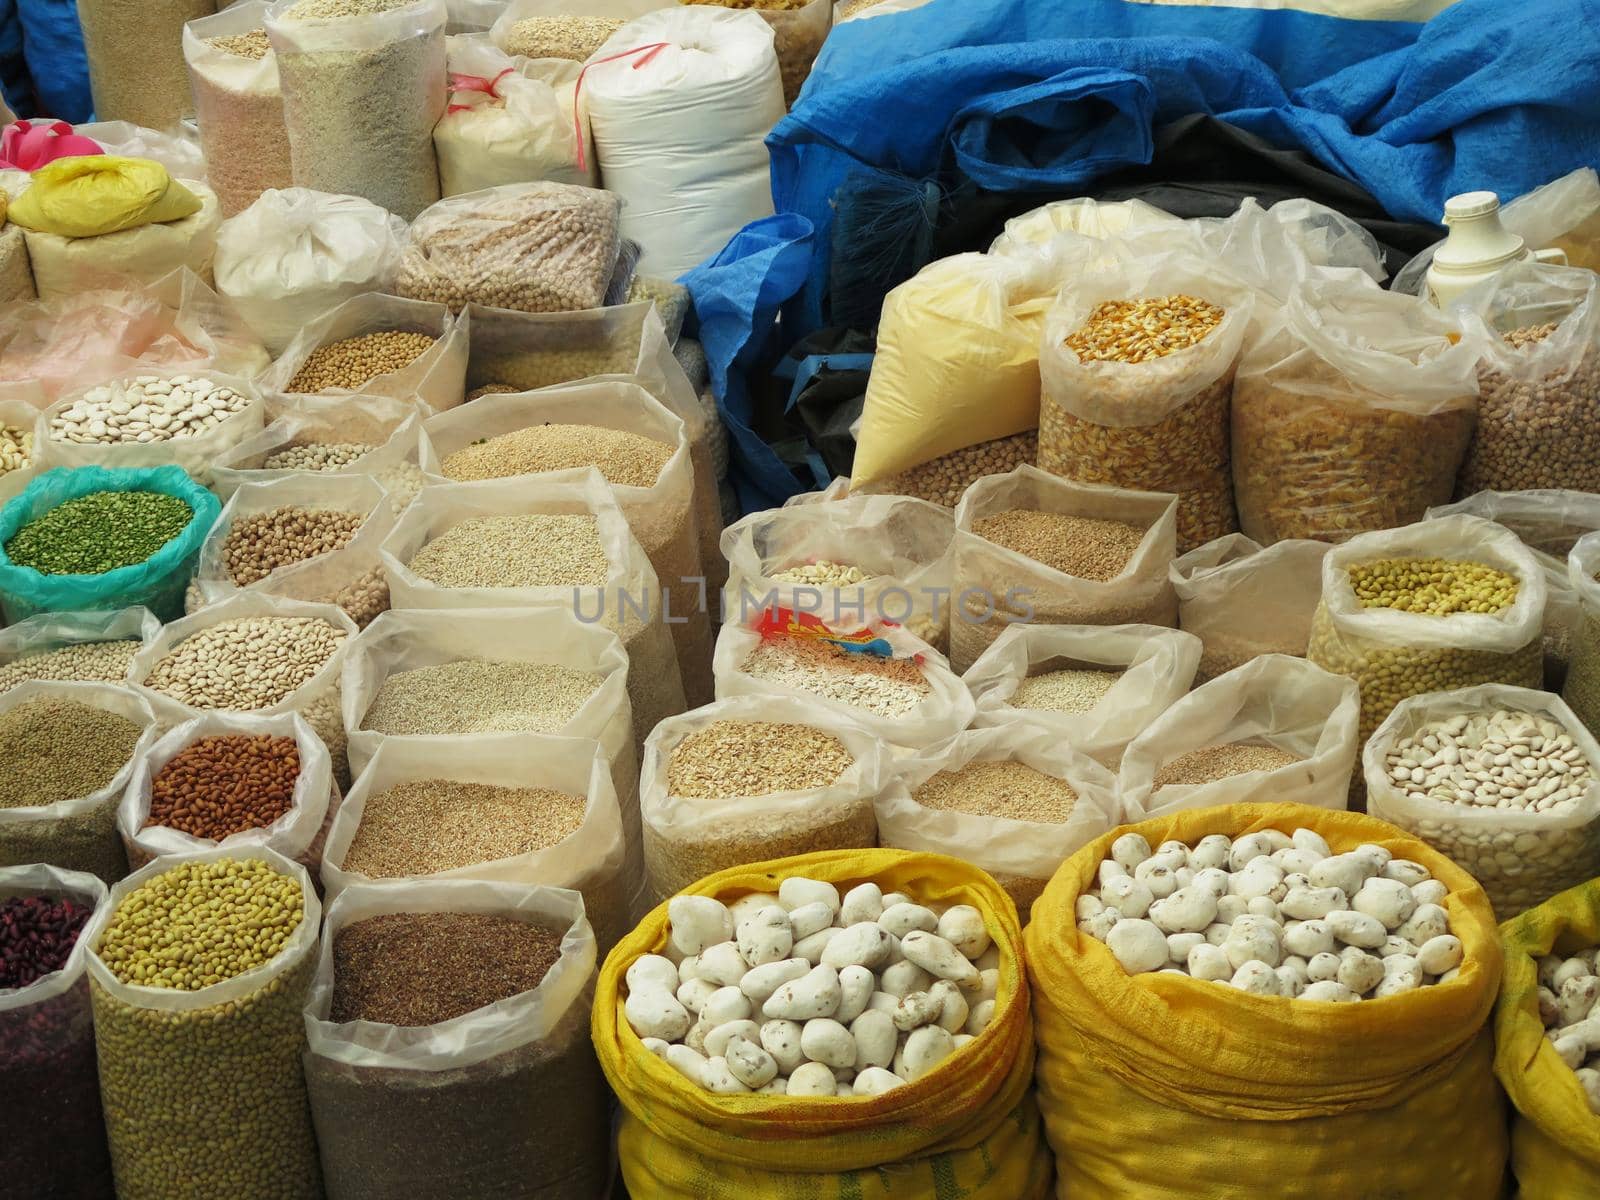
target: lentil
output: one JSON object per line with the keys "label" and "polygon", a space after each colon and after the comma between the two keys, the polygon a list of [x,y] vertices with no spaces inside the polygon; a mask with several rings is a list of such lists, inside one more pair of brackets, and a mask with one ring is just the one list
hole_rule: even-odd
{"label": "lentil", "polygon": [[1119,670],[1082,669],[1065,669],[1046,672],[1023,679],[1009,701],[1010,707],[1068,713],[1085,713],[1093,710],[1126,672]]}
{"label": "lentil", "polygon": [[593,55],[625,22],[621,19],[571,15],[526,18],[512,23],[506,31],[503,48],[508,55],[520,55],[530,58],[555,58],[583,62]]}
{"label": "lentil", "polygon": [[819,640],[779,636],[764,638],[738,668],[753,678],[771,681],[882,716],[902,716],[914,710],[933,690],[917,662],[908,658],[886,658],[868,654],[856,654]]}
{"label": "lentil", "polygon": [[330,443],[300,442],[266,456],[262,464],[262,470],[282,470],[324,472],[337,471],[352,465],[378,447],[369,443]]}
{"label": "lentil", "polygon": [[1100,582],[1112,580],[1126,569],[1147,531],[1129,523],[1050,512],[1013,509],[977,521],[972,528],[975,535],[1074,577]]}
{"label": "lentil", "polygon": [[408,564],[413,573],[443,588],[511,588],[604,586],[610,569],[598,532],[598,521],[589,514],[525,514],[465,519],[422,547]]}
{"label": "lentil", "polygon": [[145,562],[187,527],[195,513],[181,498],[160,492],[132,491],[118,492],[102,491],[70,499],[24,524],[3,546],[12,564],[35,569],[44,575],[71,574],[94,575]]}
{"label": "lentil", "polygon": [[539,986],[561,954],[562,933],[507,916],[483,913],[391,913],[367,918],[340,929],[334,940],[334,988],[329,1020],[335,1023],[359,1020],[406,1027],[424,1027],[451,1020]]}
{"label": "lentil", "polygon": [[311,509],[299,506],[281,506],[274,509],[242,517],[234,521],[223,543],[222,554],[229,576],[236,585],[244,587],[263,579],[278,568],[332,552],[346,545],[365,521],[362,514],[344,511]]}
{"label": "lentil", "polygon": [[1158,788],[1171,785],[1196,785],[1210,783],[1245,773],[1273,771],[1303,760],[1301,756],[1270,745],[1239,742],[1201,747],[1186,753],[1163,765],[1154,777],[1153,787]]}
{"label": "lentil", "polygon": [[155,663],[143,684],[194,708],[264,709],[280,702],[310,680],[344,644],[345,631],[318,617],[251,617],[220,622],[191,634]]}
{"label": "lentil", "polygon": [[32,456],[33,434],[31,430],[24,430],[5,425],[0,425],[0,475],[31,466]]}
{"label": "lentil", "polygon": [[1038,435],[1035,430],[982,443],[949,453],[883,480],[852,489],[861,493],[903,495],[954,508],[970,485],[985,476],[1006,473],[1021,465],[1033,465],[1038,457]]}
{"label": "lentil", "polygon": [[405,782],[368,796],[357,828],[341,865],[343,870],[375,878],[427,875],[522,855],[554,846],[580,829],[587,803],[586,798],[543,788],[511,787],[442,779]]}
{"label": "lentil", "polygon": [[1364,609],[1387,608],[1399,611],[1440,616],[1461,612],[1493,614],[1501,611],[1515,602],[1519,585],[1515,577],[1494,568],[1470,561],[1433,559],[1384,559],[1353,565],[1348,570],[1352,590]]}
{"label": "lentil", "polygon": [[445,457],[441,465],[442,473],[451,480],[472,481],[593,466],[614,486],[653,487],[673,453],[673,446],[625,431],[585,425],[546,424],[533,426],[471,444]]}
{"label": "lentil", "polygon": [[361,722],[361,729],[389,735],[455,735],[512,732],[559,733],[600,686],[600,676],[563,666],[540,663],[464,660],[390,674],[378,691]]}
{"label": "lentil", "polygon": [[1078,799],[1076,791],[1067,783],[1017,761],[975,761],[955,770],[941,770],[912,792],[912,798],[924,807],[1012,820],[1060,824],[1068,820]]}
{"label": "lentil", "polygon": [[0,693],[28,680],[48,680],[122,682],[126,677],[133,659],[141,647],[141,641],[132,639],[69,644],[54,650],[28,654],[0,667]]}
{"label": "lentil", "polygon": [[292,378],[287,390],[296,393],[315,393],[334,388],[358,391],[377,377],[402,370],[432,348],[438,339],[425,333],[396,330],[382,330],[335,341],[319,347],[310,353]]}
{"label": "lentil", "polygon": [[0,808],[41,807],[93,794],[108,786],[128,762],[143,731],[136,723],[114,713],[88,704],[54,698],[42,698],[15,705],[0,714]]}
{"label": "lentil", "polygon": [[160,826],[177,830],[194,837],[219,840],[246,830],[268,828],[291,810],[301,765],[297,745],[292,737],[224,735],[199,738],[167,762],[153,777],[150,810],[144,827]]}

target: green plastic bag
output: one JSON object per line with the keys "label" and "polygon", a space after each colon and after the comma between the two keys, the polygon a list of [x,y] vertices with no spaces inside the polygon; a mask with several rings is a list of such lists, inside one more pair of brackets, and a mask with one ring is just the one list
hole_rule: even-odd
{"label": "green plastic bag", "polygon": [[[121,609],[139,604],[151,610],[163,623],[183,615],[183,597],[204,539],[220,514],[220,501],[178,467],[169,465],[151,468],[112,468],[88,467],[51,470],[35,478],[27,488],[0,509],[0,606],[9,624],[41,612]],[[96,575],[68,574],[46,575],[33,568],[12,564],[4,550],[5,544],[25,525],[68,500],[103,491],[149,491],[169,494],[183,500],[194,512],[189,524],[145,561]]]}

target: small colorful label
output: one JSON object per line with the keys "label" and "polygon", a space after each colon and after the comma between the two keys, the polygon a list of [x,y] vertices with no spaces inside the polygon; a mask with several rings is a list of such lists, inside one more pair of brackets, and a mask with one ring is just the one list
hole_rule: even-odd
{"label": "small colorful label", "polygon": [[766,609],[759,616],[754,626],[763,638],[785,636],[827,642],[848,653],[863,654],[884,658],[895,658],[893,649],[888,640],[868,628],[849,633],[836,632],[815,615],[780,607]]}

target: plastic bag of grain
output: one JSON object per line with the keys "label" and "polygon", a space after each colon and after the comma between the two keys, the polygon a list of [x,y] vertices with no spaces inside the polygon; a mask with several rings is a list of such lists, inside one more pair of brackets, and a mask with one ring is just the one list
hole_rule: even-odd
{"label": "plastic bag of grain", "polygon": [[1040,727],[1015,723],[963,732],[903,763],[875,801],[880,846],[943,854],[963,859],[988,872],[1010,895],[1025,925],[1034,901],[1066,857],[1124,820],[1112,773]]}
{"label": "plastic bag of grain", "polygon": [[285,393],[362,394],[421,401],[437,412],[462,404],[467,348],[466,317],[455,317],[442,305],[367,292],[350,298],[302,328],[259,381],[263,388]]}
{"label": "plastic bag of grain", "polygon": [[786,609],[770,608],[742,620],[728,620],[720,627],[713,666],[718,701],[753,696],[783,696],[856,724],[893,747],[921,752],[970,726],[975,709],[971,694],[943,655],[899,626],[875,622],[852,631],[833,630],[812,616]]}
{"label": "plastic bag of grain", "polygon": [[447,44],[451,94],[446,111],[433,131],[443,197],[448,197],[509,184],[543,181],[593,186],[597,178],[595,158],[575,89],[582,67],[562,60],[512,60],[485,37],[452,37]]}
{"label": "plastic bag of grain", "polygon": [[161,630],[161,622],[147,608],[136,607],[107,611],[67,611],[36,614],[0,630],[0,692],[32,678],[119,683],[125,680],[134,655]]}
{"label": "plastic bag of grain", "polygon": [[397,268],[406,226],[402,220],[360,197],[324,193],[296,187],[265,189],[247,208],[223,222],[218,232],[214,272],[218,291],[225,296],[273,354],[281,354],[305,325],[359,294],[386,290]]}
{"label": "plastic bag of grain", "polygon": [[1531,550],[1545,577],[1548,595],[1544,619],[1544,678],[1547,691],[1560,692],[1570,663],[1572,639],[1581,616],[1578,598],[1570,583],[1567,558],[1581,536],[1600,528],[1600,496],[1576,491],[1538,489],[1513,492],[1482,491],[1452,504],[1430,508],[1424,519],[1460,514],[1478,516],[1509,528]]}
{"label": "plastic bag of grain", "polygon": [[1561,695],[1592,733],[1600,734],[1600,534],[1590,532],[1578,540],[1568,557],[1569,587],[1577,597],[1580,612],[1574,627],[1571,666]]}
{"label": "plastic bag of grain", "polygon": [[1114,768],[1128,743],[1190,689],[1201,654],[1201,643],[1190,634],[1152,625],[1114,625],[1108,626],[1015,624],[1007,628],[962,676],[975,700],[974,728],[1024,724],[1044,730],[1058,743]]}
{"label": "plastic bag of grain", "polygon": [[1204,645],[1196,678],[1202,683],[1266,653],[1303,656],[1309,639],[1311,620],[1321,596],[1321,562],[1329,547],[1325,542],[1291,539],[1266,548],[1236,532],[1211,541],[1175,559],[1169,573],[1178,598],[1178,627],[1199,637]]}
{"label": "plastic bag of grain", "polygon": [[[129,122],[156,130],[172,129],[194,110],[181,46],[182,30],[188,22],[215,13],[218,0],[84,0],[75,6],[83,37],[83,53],[87,59],[95,112],[102,122]],[[84,126],[77,131],[93,137]]]}
{"label": "plastic bag of grain", "polygon": [[954,574],[955,601],[951,613],[951,659],[962,672],[1011,624],[1175,624],[1177,603],[1167,572],[1175,553],[1177,496],[1167,493],[1148,493],[1070,482],[1024,465],[1004,475],[988,476],[969,487],[957,508]]}
{"label": "plastic bag of grain", "polygon": [[[303,718],[294,712],[267,716],[235,712],[212,712],[182,722],[157,738],[136,764],[118,805],[118,828],[132,869],[136,870],[162,855],[182,855],[217,846],[236,849],[263,845],[315,871],[321,859],[325,831],[338,804],[339,793],[332,776],[332,764],[327,749]],[[152,821],[153,782],[173,759],[202,739],[216,737],[288,738],[294,741],[299,765],[288,810],[265,826],[242,829],[218,840]],[[196,800],[217,804],[221,801],[213,794]],[[168,819],[180,816],[176,805]],[[180,815],[193,820],[192,811]]]}
{"label": "plastic bag of grain", "polygon": [[877,845],[873,800],[886,783],[885,747],[856,723],[804,700],[770,694],[722,700],[661,722],[647,741],[641,769],[640,799],[648,882],[655,900],[665,899],[713,872],[752,862],[820,850],[866,848]]}
{"label": "plastic bag of grain", "polygon": [[[1313,621],[1306,657],[1314,664],[1356,679],[1361,691],[1360,747],[1400,701],[1413,695],[1491,683],[1537,688],[1542,679],[1542,625],[1546,596],[1544,576],[1532,554],[1508,529],[1473,516],[1452,516],[1358,537],[1329,551],[1322,563],[1322,596]],[[1352,572],[1369,573],[1377,563],[1436,560],[1485,568],[1509,577],[1515,598],[1495,611],[1409,611],[1376,602],[1369,606],[1355,590]]]}
{"label": "plastic bag of grain", "polygon": [[599,379],[529,392],[485,396],[457,410],[427,420],[424,471],[459,482],[501,480],[575,468],[597,467],[607,479],[632,532],[641,544],[670,603],[670,625],[685,691],[691,703],[711,698],[711,639],[695,522],[695,481],[685,425],[640,384],[629,380]]}
{"label": "plastic bag of grain", "polygon": [[[608,1095],[587,1033],[598,947],[581,896],[570,890],[513,883],[440,880],[352,885],[328,905],[321,957],[306,1009],[306,1078],[328,1190],[334,1196],[385,1194],[425,1198],[530,1195],[600,1196],[610,1179]],[[341,941],[362,927],[428,943],[427,918],[473,924],[486,941],[464,950],[489,976],[474,981],[475,995],[511,992],[496,1000],[438,1020],[417,1021],[401,1008],[408,996],[454,985],[453,964],[424,954],[403,965],[376,959]],[[550,934],[549,966],[523,990],[493,972],[514,958],[518,971],[538,973],[540,948],[513,948],[509,930],[484,927],[489,920],[512,921]],[[394,989],[374,994],[374,973],[395,977]],[[456,995],[434,1006],[439,1012],[464,1008],[468,1002]]]}
{"label": "plastic bag of grain", "polygon": [[751,4],[736,0],[680,0],[680,2],[731,8],[753,8],[773,28],[775,52],[778,62],[786,106],[792,107],[798,97],[833,23],[833,0],[782,0]]}
{"label": "plastic bag of grain", "polygon": [[[138,762],[157,736],[157,717],[147,699],[124,687],[105,683],[33,680],[18,684],[0,696],[0,714],[11,714],[21,706],[40,707],[50,703],[93,708],[112,717],[105,729],[84,730],[81,741],[12,751],[19,773],[7,780],[5,805],[0,806],[0,868],[45,862],[63,869],[90,873],[110,884],[122,878],[129,868],[116,826],[118,801]],[[88,793],[39,804],[29,802],[65,790],[48,782],[52,775],[65,773],[61,760],[66,754],[85,761],[79,770],[93,768],[106,782]],[[42,726],[59,728],[59,719]],[[129,746],[124,734],[136,738]],[[126,751],[126,760],[115,762]]]}
{"label": "plastic bag of grain", "polygon": [[1129,819],[1165,815],[1184,809],[1262,801],[1289,801],[1333,809],[1345,808],[1358,752],[1359,693],[1354,681],[1286,655],[1268,653],[1202,685],[1175,702],[1126,747],[1119,769],[1118,790]]}
{"label": "plastic bag of grain", "polygon": [[4,429],[9,453],[0,460],[0,504],[20,493],[42,469],[35,457],[33,448],[40,409],[28,399],[0,399],[0,428]]}
{"label": "plastic bag of grain", "polygon": [[1183,252],[1136,256],[1129,252],[1079,274],[1046,319],[1039,360],[1043,387],[1039,417],[1039,468],[1071,480],[1179,494],[1178,549],[1184,552],[1237,529],[1230,472],[1229,415],[1235,372],[1254,309],[1253,294],[1229,280],[1223,264]]}
{"label": "plastic bag of grain", "polygon": [[[233,492],[203,545],[186,598],[186,611],[191,613],[245,589],[341,607],[361,629],[389,607],[388,587],[377,551],[394,526],[395,510],[386,491],[374,477],[352,474],[321,476],[300,474],[269,482],[244,484]],[[348,514],[360,522],[351,534],[332,548],[261,570],[299,548],[283,540],[302,522],[314,530],[312,513]],[[253,557],[256,546],[261,546],[261,558]]]}
{"label": "plastic bag of grain", "polygon": [[285,128],[277,64],[263,26],[269,0],[247,0],[218,13],[184,24],[182,41],[208,179],[217,194],[223,217],[230,217],[249,206],[266,190],[291,187],[293,180],[288,136]]}
{"label": "plastic bag of grain", "polygon": [[617,634],[629,656],[629,697],[636,725],[649,729],[686,706],[670,633],[664,625],[659,585],[650,561],[628,527],[611,490],[597,471],[591,469],[492,483],[427,487],[404,513],[381,550],[395,609],[434,609],[558,607]]}
{"label": "plastic bag of grain", "polygon": [[534,59],[545,58],[584,62],[594,55],[605,41],[627,22],[656,9],[672,6],[673,0],[509,0],[491,28],[491,38],[506,54]]}
{"label": "plastic bag of grain", "polygon": [[565,887],[581,892],[601,947],[608,950],[629,928],[631,906],[643,878],[625,870],[626,852],[622,820],[607,758],[593,739],[526,734],[488,745],[430,744],[403,738],[383,741],[340,806],[327,838],[320,876],[330,898],[349,886],[375,879],[469,879]]}
{"label": "plastic bag of grain", "polygon": [[9,304],[31,300],[37,297],[37,290],[33,280],[24,233],[21,227],[0,219],[0,303]]}
{"label": "plastic bag of grain", "polygon": [[1338,542],[1365,531],[1390,528],[1418,520],[1429,506],[1449,501],[1474,426],[1479,340],[1460,337],[1459,322],[1416,298],[1387,293],[1364,278],[1358,283],[1314,279],[1295,288],[1246,354],[1236,378],[1232,427],[1235,494],[1242,532],[1264,546],[1289,537]]}
{"label": "plastic bag of grain", "polygon": [[266,15],[266,26],[278,64],[296,185],[330,193],[358,195],[409,221],[440,196],[432,131],[447,105],[444,0],[385,3],[361,0],[276,0]]}

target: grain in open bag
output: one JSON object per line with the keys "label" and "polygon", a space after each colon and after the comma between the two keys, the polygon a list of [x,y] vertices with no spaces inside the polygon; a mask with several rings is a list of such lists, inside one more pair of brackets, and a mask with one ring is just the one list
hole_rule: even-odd
{"label": "grain in open bag", "polygon": [[601,1064],[623,1104],[619,1143],[623,1181],[632,1193],[672,1200],[732,1200],[798,1195],[848,1197],[867,1176],[883,1200],[914,1200],[948,1188],[977,1200],[1041,1200],[1048,1195],[1049,1169],[1031,1089],[1033,1050],[1029,992],[1021,964],[1020,940],[1013,904],[993,880],[967,863],[937,855],[871,849],[830,851],[730,868],[690,886],[687,893],[733,903],[754,895],[776,897],[787,879],[825,880],[843,894],[865,882],[923,905],[963,904],[978,909],[995,957],[996,1000],[993,1017],[965,1052],[953,1053],[919,1079],[875,1096],[832,1098],[710,1094],[649,1052],[621,1012],[623,976],[644,954],[669,955],[667,906],[656,908],[604,962],[597,987],[592,1033]]}
{"label": "grain in open bag", "polygon": [[982,479],[968,489],[956,510],[954,600],[951,615],[951,660],[963,672],[1010,624],[1175,624],[1176,600],[1166,573],[1175,554],[1177,497],[1173,494],[1140,492],[1069,482],[1024,465],[1008,473]]}
{"label": "grain in open bag", "polygon": [[[1470,876],[1426,845],[1371,817],[1298,805],[1266,803],[1184,810],[1109,832],[1067,860],[1037,903],[1025,937],[1039,1048],[1038,1097],[1057,1167],[1057,1196],[1211,1200],[1247,1194],[1364,1196],[1420,1194],[1439,1187],[1456,1197],[1489,1200],[1500,1195],[1506,1147],[1502,1099],[1490,1071],[1494,1042],[1487,1024],[1500,978],[1501,956],[1488,900]],[[1296,828],[1316,834],[1335,855],[1369,844],[1386,858],[1418,862],[1446,892],[1439,902],[1464,953],[1457,975],[1446,982],[1356,1004],[1264,996],[1172,972],[1128,973],[1103,942],[1077,926],[1075,911],[1117,838],[1133,831],[1154,846],[1173,840],[1189,845],[1210,834],[1236,839],[1269,829],[1287,839]]]}
{"label": "grain in open bag", "polygon": [[1332,809],[1345,808],[1359,748],[1356,731],[1360,700],[1354,682],[1295,658],[1269,653],[1202,685],[1175,702],[1129,744],[1121,761],[1117,789],[1131,820],[1217,805],[1281,801]]}
{"label": "grain in open bag", "polygon": [[582,5],[572,0],[509,0],[496,17],[490,31],[492,41],[509,55],[538,58],[564,59],[581,63],[590,58],[608,38],[628,21],[671,4],[672,0],[587,0]]}
{"label": "grain in open bag", "polygon": [[0,399],[0,504],[20,493],[42,469],[35,456],[34,445],[39,408],[26,397]]}
{"label": "grain in open bag", "polygon": [[339,701],[339,671],[356,627],[346,612],[333,605],[304,602],[247,589],[169,624],[135,657],[127,679],[148,698],[161,721],[172,724],[214,710],[254,712],[269,715],[297,711],[326,745],[332,759],[336,782],[345,787],[350,779]]}
{"label": "grain in open bag", "polygon": [[885,783],[887,748],[855,722],[819,708],[815,703],[786,696],[761,695],[722,700],[657,724],[646,744],[641,767],[640,802],[650,888],[658,900],[687,887],[702,876],[766,857],[873,846],[877,842],[873,800]]}
{"label": "grain in open bag", "polygon": [[[1362,694],[1358,746],[1362,746],[1399,701],[1413,695],[1490,683],[1536,688],[1542,680],[1542,625],[1546,595],[1544,577],[1530,551],[1507,529],[1476,517],[1456,516],[1360,536],[1328,552],[1322,563],[1322,597],[1315,615],[1306,657],[1321,668],[1355,678]],[[1365,600],[1354,587],[1358,575],[1365,593],[1380,585],[1384,572],[1397,572],[1395,587],[1404,582],[1404,572],[1426,570],[1434,562],[1450,563],[1500,585],[1515,597],[1495,610],[1427,612],[1428,593],[1400,592],[1386,605],[1382,593]]]}
{"label": "grain in open bag", "polygon": [[81,936],[87,922],[107,899],[107,886],[95,876],[41,864],[0,868],[0,911],[6,914],[8,960],[0,970],[0,1095],[11,1123],[0,1149],[0,1165],[7,1179],[67,1200],[92,1200],[114,1193],[101,1109],[86,968],[87,945]]}
{"label": "grain in open bag", "polygon": [[1169,572],[1178,600],[1178,627],[1202,639],[1203,647],[1197,677],[1202,683],[1267,653],[1303,656],[1309,639],[1311,621],[1321,595],[1321,562],[1329,547],[1325,542],[1290,538],[1265,548],[1242,534],[1232,533],[1198,547],[1174,559]]}
{"label": "grain in open bag", "polygon": [[334,0],[276,0],[264,19],[278,65],[295,185],[331,193],[358,195],[409,221],[440,196],[432,129],[444,112],[446,98],[445,7],[443,0],[397,0],[389,4],[342,4]]}
{"label": "grain in open bag", "polygon": [[1147,625],[1049,625],[1015,624],[1006,629],[962,676],[975,701],[974,729],[1023,723],[1048,731],[1057,740],[1113,769],[1119,763],[1127,744],[1189,690],[1202,649],[1193,636],[1170,628]]}
{"label": "grain in open bag", "polygon": [[229,218],[251,205],[265,190],[291,187],[293,176],[276,59],[268,43],[263,23],[269,0],[249,0],[212,15],[187,22],[182,29],[182,44],[208,180],[216,191],[223,218]]}
{"label": "grain in open bag", "polygon": [[[1034,902],[1063,860],[1084,844],[1122,822],[1122,812],[1112,772],[1040,727],[1016,723],[963,732],[902,763],[874,803],[881,845],[965,859],[990,874],[1010,895],[1025,925]],[[987,777],[972,779],[973,770]]]}
{"label": "grain in open bag", "polygon": [[[611,1176],[606,1089],[587,1034],[598,950],[581,895],[567,889],[506,882],[440,881],[353,884],[329,904],[319,964],[306,1007],[306,1077],[329,1200],[374,1200],[400,1192],[424,1200],[483,1200],[524,1193],[556,1200],[592,1200]],[[387,977],[406,989],[385,1005],[394,1008],[433,985],[462,960],[469,960],[467,996],[499,994],[493,1001],[431,1023],[343,1017],[333,1010],[346,991],[368,995]],[[359,955],[340,939],[409,918],[401,944],[417,945],[444,936],[421,924],[429,917],[450,919],[464,914],[480,924],[497,921],[480,944],[453,950],[447,963],[426,956],[392,963],[371,962],[376,946]],[[510,990],[535,972],[541,946],[510,950],[511,922],[554,936],[553,962],[532,987]]]}
{"label": "grain in open bag", "polygon": [[[444,610],[555,607],[617,634],[629,658],[628,693],[636,729],[650,730],[663,719],[686,707],[671,636],[662,620],[659,585],[648,558],[629,529],[610,488],[593,469],[531,479],[425,488],[381,549],[394,608]],[[412,564],[418,553],[445,536],[451,540],[448,562],[428,567],[424,576]],[[563,553],[563,561],[542,561]],[[549,517],[577,519],[550,523]]]}
{"label": "grain in open bag", "polygon": [[1600,496],[1576,491],[1535,489],[1515,492],[1482,491],[1453,504],[1428,509],[1425,519],[1461,514],[1481,517],[1511,529],[1532,552],[1546,580],[1547,600],[1544,621],[1544,675],[1546,690],[1559,691],[1564,682],[1572,656],[1573,641],[1583,614],[1569,576],[1568,555],[1581,537],[1600,528]]}
{"label": "grain in open bag", "polygon": [[265,190],[247,206],[223,222],[218,232],[214,271],[216,287],[274,355],[284,352],[304,325],[357,295],[387,289],[397,269],[406,223],[379,206],[357,196],[337,195],[285,184]]}
{"label": "grain in open bag", "polygon": [[265,389],[282,393],[363,394],[421,401],[437,412],[462,404],[467,347],[465,318],[454,318],[444,306],[377,293],[365,293],[351,298],[305,326],[257,382]]}
{"label": "grain in open bag", "polygon": [[301,1062],[306,1036],[301,1015],[314,971],[321,907],[306,869],[263,846],[237,849],[218,848],[156,860],[115,887],[85,935],[104,1112],[118,1195],[133,1200],[198,1200],[232,1191],[313,1200],[323,1193]]}
{"label": "grain in open bag", "polygon": [[1504,921],[1600,873],[1600,746],[1560,698],[1528,688],[1486,683],[1476,687],[1431,693],[1401,701],[1368,742],[1361,755],[1369,812],[1419,837],[1472,874],[1484,888],[1499,918]]}
{"label": "grain in open bag", "polygon": [[1577,540],[1568,558],[1569,586],[1577,596],[1580,612],[1574,633],[1571,666],[1561,696],[1591,732],[1600,731],[1600,533],[1590,533]]}
{"label": "grain in open bag", "polygon": [[869,648],[843,648],[831,638],[834,631],[819,629],[792,610],[768,609],[743,618],[726,620],[719,632],[713,666],[718,700],[760,696],[783,696],[848,721],[897,748],[921,751],[960,732],[970,724],[975,710],[971,694],[944,657],[925,642],[902,628],[875,620],[849,634],[851,643],[870,634]]}
{"label": "grain in open bag", "polygon": [[859,496],[829,503],[773,509],[747,516],[725,529],[721,541],[729,569],[723,604],[724,620],[742,621],[771,606],[812,613],[830,627],[847,630],[865,622],[888,621],[900,624],[936,648],[947,646],[951,591],[954,524],[951,514],[939,506],[906,497]]}
{"label": "grain in open bag", "polygon": [[426,422],[425,471],[461,482],[498,480],[592,466],[604,475],[630,528],[648,556],[671,610],[670,625],[686,694],[691,702],[707,700],[711,693],[711,640],[695,521],[695,478],[685,424],[636,381],[606,378],[524,393],[484,396],[456,412],[437,415]]}
{"label": "grain in open bag", "polygon": [[594,739],[525,734],[487,744],[433,744],[407,739],[384,739],[343,801],[327,837],[320,877],[331,898],[355,883],[384,878],[489,880],[568,887],[580,892],[601,946],[609,947],[625,932],[642,876],[630,870],[622,820],[606,754]]}
{"label": "grain in open bag", "polygon": [[136,606],[120,610],[40,613],[0,630],[0,692],[31,679],[115,683],[123,683],[134,655],[160,632],[161,622],[146,608]]}
{"label": "grain in open bag", "polygon": [[[217,846],[236,849],[263,845],[315,872],[319,867],[324,835],[339,799],[328,751],[303,718],[294,712],[267,716],[237,712],[211,712],[180,723],[160,735],[140,757],[119,801],[118,826],[131,868],[137,870],[161,855],[182,855]],[[287,741],[294,746],[296,770],[284,795],[270,797],[287,803],[285,809],[259,825],[248,824],[254,805],[266,806],[268,789],[277,783],[266,756],[228,758],[217,751],[217,743],[223,740]],[[193,831],[201,827],[218,828],[226,823],[239,826],[217,838]],[[179,758],[178,768],[187,778],[161,781],[163,770]],[[196,743],[207,753],[205,763],[196,761]],[[156,806],[157,782],[162,783],[160,810]]]}
{"label": "grain in open bag", "polygon": [[1236,378],[1232,427],[1235,494],[1242,532],[1264,546],[1288,537],[1334,541],[1419,520],[1429,506],[1449,501],[1476,417],[1478,339],[1460,337],[1459,323],[1418,299],[1386,293],[1364,278],[1358,282],[1310,280],[1297,287],[1247,351]]}
{"label": "grain in open bag", "polygon": [[1139,257],[1119,252],[1115,266],[1101,265],[1078,275],[1046,318],[1041,349],[1040,468],[1071,480],[1179,494],[1179,550],[1186,551],[1237,529],[1230,474],[1229,417],[1234,375],[1253,313],[1253,296],[1229,281],[1215,263],[1183,253]]}

